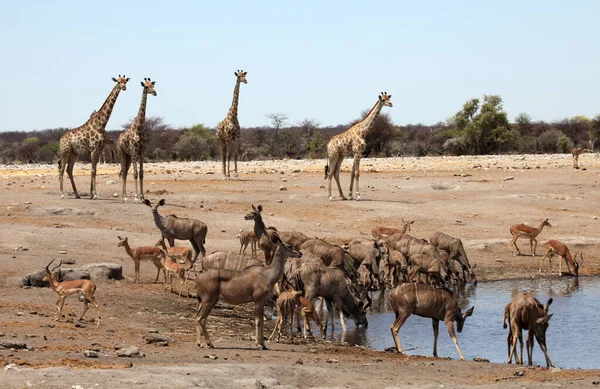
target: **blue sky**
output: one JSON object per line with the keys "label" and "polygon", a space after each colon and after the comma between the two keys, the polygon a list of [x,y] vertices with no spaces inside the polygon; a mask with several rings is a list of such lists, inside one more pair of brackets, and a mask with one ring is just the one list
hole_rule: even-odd
{"label": "blue sky", "polygon": [[145,1],[141,2],[24,1],[0,3],[0,76],[2,80],[0,131],[80,126],[92,111],[99,108],[113,86],[111,78],[124,73],[131,78],[128,89],[120,95],[107,128],[115,129],[137,114],[142,89],[139,82],[146,76],[156,80],[157,97],[149,96],[147,115],[161,116],[173,126],[187,126],[200,122],[212,127],[223,118],[230,106],[237,68],[248,71],[248,84],[241,87],[239,117],[242,127],[267,125],[266,113],[287,113],[292,124],[310,116],[325,126],[347,123],[374,104],[380,91],[391,93],[394,107],[386,109],[396,124],[422,123],[433,124],[454,114],[467,99],[489,94],[500,94],[511,120],[520,112],[529,113],[533,119],[549,121],[577,115],[599,115],[600,53],[598,49],[600,2],[596,1],[317,1]]}

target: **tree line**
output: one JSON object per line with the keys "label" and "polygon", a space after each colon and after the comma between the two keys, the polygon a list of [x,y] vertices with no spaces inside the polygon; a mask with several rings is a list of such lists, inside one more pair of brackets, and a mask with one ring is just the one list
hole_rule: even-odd
{"label": "tree line", "polygon": [[[365,156],[377,157],[443,155],[474,155],[520,153],[569,153],[573,147],[584,147],[593,151],[596,142],[600,137],[600,114],[591,119],[584,116],[577,116],[552,122],[533,121],[527,113],[520,113],[511,122],[503,109],[501,96],[496,95],[484,95],[482,99],[473,98],[467,101],[455,115],[434,125],[414,124],[400,126],[394,124],[388,113],[382,112],[375,122],[373,130],[367,137]],[[348,123],[335,126],[321,126],[315,119],[307,118],[297,123],[290,123],[285,113],[273,113],[266,115],[266,126],[242,128],[238,144],[239,160],[325,158],[326,146],[331,137],[348,129],[351,123],[367,115],[367,109],[361,115]],[[173,161],[212,160],[219,159],[219,146],[214,129],[199,123],[188,128],[176,128],[170,125],[161,117],[146,118],[145,127],[148,140],[145,157],[150,161]],[[56,163],[59,152],[59,140],[69,129],[65,127],[33,131],[14,131],[0,132],[0,163]],[[108,136],[116,141],[120,133],[130,126],[129,122],[123,124],[119,130],[107,131]],[[89,156],[82,155],[80,159],[89,161]]]}

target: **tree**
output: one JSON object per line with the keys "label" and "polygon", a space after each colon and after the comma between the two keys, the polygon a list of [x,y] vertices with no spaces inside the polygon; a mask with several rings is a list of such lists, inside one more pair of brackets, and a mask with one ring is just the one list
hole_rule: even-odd
{"label": "tree", "polygon": [[[365,139],[367,146],[365,152],[365,156],[367,156],[372,152],[378,155],[385,154],[386,157],[389,154],[386,149],[386,147],[396,136],[397,132],[390,115],[387,113],[380,113],[375,120],[373,127]],[[362,113],[364,118],[370,111],[366,110]]]}
{"label": "tree", "polygon": [[505,151],[517,144],[519,137],[518,131],[512,129],[508,121],[507,114],[503,110],[501,97],[497,95],[484,95],[483,104],[479,106],[480,101],[477,99],[472,99],[468,101],[463,105],[463,109],[454,116],[454,137],[460,138],[455,143],[464,145],[465,153],[478,155],[485,154],[489,154],[494,152]]}
{"label": "tree", "polygon": [[59,153],[60,145],[59,147],[59,142],[55,141],[46,144],[41,147],[40,152],[40,157],[42,160],[46,160],[50,164],[52,164],[55,157],[58,157]]}
{"label": "tree", "polygon": [[212,136],[207,128],[202,124],[197,124],[185,131],[174,146],[174,150],[179,158],[185,160],[205,160],[210,158]]}
{"label": "tree", "polygon": [[306,138],[306,139],[310,139],[313,135],[314,131],[318,129],[320,125],[320,123],[315,120],[315,119],[307,117],[300,122],[299,121],[298,126],[301,130],[301,131]]}
{"label": "tree", "polygon": [[308,158],[315,158],[322,157],[325,151],[326,146],[325,139],[322,133],[318,131],[315,131],[309,140],[307,145],[308,153]]}
{"label": "tree", "polygon": [[271,124],[275,131],[273,136],[271,140],[271,156],[274,160],[275,156],[275,148],[278,141],[278,135],[279,131],[284,125],[288,119],[288,115],[281,113],[271,113],[266,116],[270,120]]}

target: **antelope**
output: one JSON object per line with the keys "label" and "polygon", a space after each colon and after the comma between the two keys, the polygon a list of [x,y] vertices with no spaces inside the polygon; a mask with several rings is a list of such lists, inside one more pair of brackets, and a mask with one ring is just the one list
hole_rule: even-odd
{"label": "antelope", "polygon": [[157,269],[157,274],[154,282],[158,281],[161,270],[163,270],[163,275],[166,281],[166,276],[161,261],[161,256],[160,251],[157,247],[143,246],[135,248],[131,248],[128,242],[128,238],[118,236],[119,242],[117,247],[124,247],[126,252],[134,262],[135,272],[135,278],[134,282],[139,282],[140,275],[139,277],[140,262],[144,260],[150,260]]}
{"label": "antelope", "polygon": [[[527,329],[528,333],[526,341],[528,357],[528,365],[532,366],[533,339],[535,337],[545,356],[547,367],[554,367],[554,366],[547,352],[546,339],[545,337],[549,322],[553,314],[548,314],[549,307],[552,303],[552,298],[549,299],[546,304],[542,304],[535,298],[531,292],[523,291],[516,294],[511,302],[505,308],[503,326],[506,329],[508,320],[510,327],[507,341],[509,350],[508,363],[512,363],[512,356],[514,355],[517,364],[523,363],[523,350],[522,333],[523,329]],[[521,353],[520,361],[516,350],[517,340],[519,340]]]}
{"label": "antelope", "polygon": [[462,331],[466,318],[473,314],[474,306],[462,313],[452,294],[448,290],[444,289],[435,288],[431,286],[419,283],[406,283],[398,286],[390,292],[389,303],[395,313],[396,318],[390,329],[398,352],[403,353],[401,345],[398,337],[398,333],[401,327],[408,318],[413,314],[432,319],[434,338],[433,355],[437,358],[437,340],[439,329],[439,321],[443,319],[447,326],[449,334],[455,345],[461,360],[465,360],[457,340],[454,328],[454,322],[456,321],[458,334]]}
{"label": "antelope", "polygon": [[592,152],[592,151],[586,148],[573,148],[571,152],[573,157],[573,166],[575,169],[579,169],[578,161],[580,154],[582,154],[588,152]]}
{"label": "antelope", "polygon": [[273,227],[266,228],[261,216],[262,208],[260,204],[257,208],[252,204],[252,212],[248,213],[244,218],[246,220],[254,220],[254,233],[257,239],[258,247],[264,252],[266,265],[270,265],[273,259],[274,252],[277,246],[274,242],[273,234],[277,234],[277,240],[280,240],[277,230]]}
{"label": "antelope", "polygon": [[304,234],[300,232],[292,231],[279,231],[279,235],[282,241],[288,244],[293,248],[298,251],[300,251],[300,246],[306,241],[310,239],[309,237]]}
{"label": "antelope", "polygon": [[[532,252],[532,256],[535,256],[535,251],[537,247],[537,241],[536,237],[540,234],[544,226],[552,227],[547,218],[542,220],[538,228],[528,226],[522,223],[520,224],[516,224],[510,227],[510,232],[513,238],[510,243],[511,249],[512,251],[512,247],[516,248],[519,255],[522,255],[516,243],[517,239],[521,237],[529,238],[530,242],[530,247]],[[517,255],[513,251],[513,255]]]}
{"label": "antelope", "polygon": [[88,303],[90,303],[98,310],[97,325],[100,326],[100,316],[99,305],[96,301],[93,296],[97,287],[94,282],[90,280],[81,279],[58,282],[54,271],[62,265],[62,259],[59,264],[50,270],[49,266],[54,262],[54,258],[45,268],[46,273],[43,279],[44,281],[48,281],[53,290],[59,295],[56,305],[58,311],[54,321],[59,321],[66,298],[71,295],[76,293],[80,293],[80,300],[82,300],[84,304],[84,309],[78,321],[82,321],[84,316],[88,309]]}
{"label": "antelope", "polygon": [[250,267],[264,267],[264,263],[257,259],[242,256],[236,253],[224,252],[215,252],[207,256],[202,259],[202,267],[204,270],[211,269],[225,269],[235,271],[241,271]]}
{"label": "antelope", "polygon": [[193,266],[201,252],[203,257],[207,254],[204,246],[207,233],[207,228],[206,224],[198,220],[186,218],[179,218],[175,215],[161,216],[158,212],[158,206],[165,206],[165,200],[161,199],[154,207],[149,200],[145,199],[144,203],[152,209],[153,216],[155,224],[161,232],[162,236],[168,240],[171,247],[174,247],[174,239],[183,240],[189,240],[195,250],[195,255],[191,263]]}
{"label": "antelope", "polygon": [[[181,264],[170,260],[167,252],[161,249],[161,254],[163,258],[163,268],[166,273],[165,282],[165,292],[169,289],[170,284],[170,292],[173,293],[173,277],[177,277],[181,284],[179,295],[180,297],[182,295],[184,286],[186,285],[187,278],[186,271],[190,270],[192,266],[187,257],[184,257],[185,264]],[[188,290],[186,286],[186,294]]]}
{"label": "antelope", "polygon": [[435,232],[430,238],[430,243],[443,251],[447,252],[450,260],[455,260],[461,264],[462,272],[462,282],[468,282],[465,272],[467,272],[470,278],[476,283],[477,281],[473,269],[470,264],[465,251],[461,240],[442,232]]}
{"label": "antelope", "polygon": [[408,260],[412,267],[411,272],[407,278],[411,281],[415,281],[414,277],[421,273],[426,273],[430,284],[437,283],[438,286],[444,286],[445,282],[448,277],[445,264],[441,261],[428,255],[419,253],[411,255]]}
{"label": "antelope", "polygon": [[[303,319],[303,337],[307,339],[307,332],[312,334],[310,327],[310,320],[313,320],[319,327],[321,334],[325,333],[322,322],[318,314],[312,301],[302,296],[299,296],[300,309],[300,315]],[[299,318],[297,315],[297,325],[299,330]]]}
{"label": "antelope", "polygon": [[289,257],[299,258],[301,254],[282,242],[276,232],[269,237],[276,246],[274,257],[270,265],[263,267],[251,267],[239,272],[223,269],[211,269],[199,274],[195,282],[197,296],[200,304],[195,317],[195,325],[198,346],[203,347],[200,335],[201,329],[206,342],[206,346],[214,348],[207,331],[206,324],[207,318],[217,301],[221,300],[229,304],[238,305],[254,301],[254,314],[256,329],[256,344],[261,349],[266,349],[263,335],[264,313],[264,305],[273,293],[274,286],[282,277],[284,270],[284,261]]}
{"label": "antelope", "polygon": [[190,263],[191,265],[192,259],[192,249],[185,247],[179,246],[167,247],[162,236],[157,242],[154,246],[163,250],[170,259],[174,262],[177,260],[183,261],[183,263]]}
{"label": "antelope", "polygon": [[293,290],[281,292],[276,301],[277,312],[277,316],[274,329],[268,340],[269,343],[278,329],[277,343],[279,343],[284,320],[285,317],[289,319],[291,342],[293,345],[293,320],[297,305],[300,305],[299,298],[302,292]]}
{"label": "antelope", "polygon": [[375,240],[378,241],[386,238],[390,236],[398,233],[402,235],[411,230],[411,226],[414,222],[414,220],[410,220],[406,221],[402,219],[403,226],[401,229],[385,227],[374,227],[372,230],[372,234]]}
{"label": "antelope", "polygon": [[[548,258],[550,266],[550,271],[552,271],[552,259],[554,255],[558,254],[560,258],[559,263],[559,270],[558,274],[562,276],[562,259],[566,262],[569,273],[574,274],[577,278],[579,274],[579,268],[583,265],[584,261],[581,251],[580,253],[576,253],[574,257],[572,257],[569,250],[567,246],[561,242],[557,240],[549,240],[546,244],[547,250],[545,254],[542,258],[540,262],[539,272],[541,272],[544,259]],[[578,254],[581,256],[581,263],[576,260]]]}
{"label": "antelope", "polygon": [[240,244],[240,248],[239,255],[246,255],[246,250],[249,243],[251,246],[251,254],[253,258],[256,258],[257,252],[256,248],[257,242],[257,238],[254,232],[250,231],[241,231],[235,238],[239,238]]}
{"label": "antelope", "polygon": [[300,251],[304,253],[306,252],[310,252],[320,258],[326,266],[342,270],[346,276],[354,282],[357,278],[357,271],[360,265],[360,262],[341,247],[331,244],[320,239],[310,239],[302,244]]}

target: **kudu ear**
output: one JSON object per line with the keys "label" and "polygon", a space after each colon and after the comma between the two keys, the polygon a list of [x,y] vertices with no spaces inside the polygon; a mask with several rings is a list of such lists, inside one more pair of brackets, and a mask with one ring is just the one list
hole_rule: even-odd
{"label": "kudu ear", "polygon": [[541,317],[536,320],[536,323],[539,324],[548,323],[551,318],[553,315],[554,314],[549,314],[551,315],[548,315]]}
{"label": "kudu ear", "polygon": [[166,204],[165,199],[161,199],[158,203],[159,206],[164,206]]}
{"label": "kudu ear", "polygon": [[262,212],[263,208],[262,210],[262,205],[259,205],[257,208],[258,212]]}
{"label": "kudu ear", "polygon": [[148,207],[152,207],[150,200],[146,199],[145,198],[144,205],[145,203]]}
{"label": "kudu ear", "polygon": [[257,210],[255,206],[252,204],[252,208],[254,212],[255,211]]}
{"label": "kudu ear", "polygon": [[474,306],[469,309],[463,314],[463,318],[466,318],[472,315],[474,311]]}

